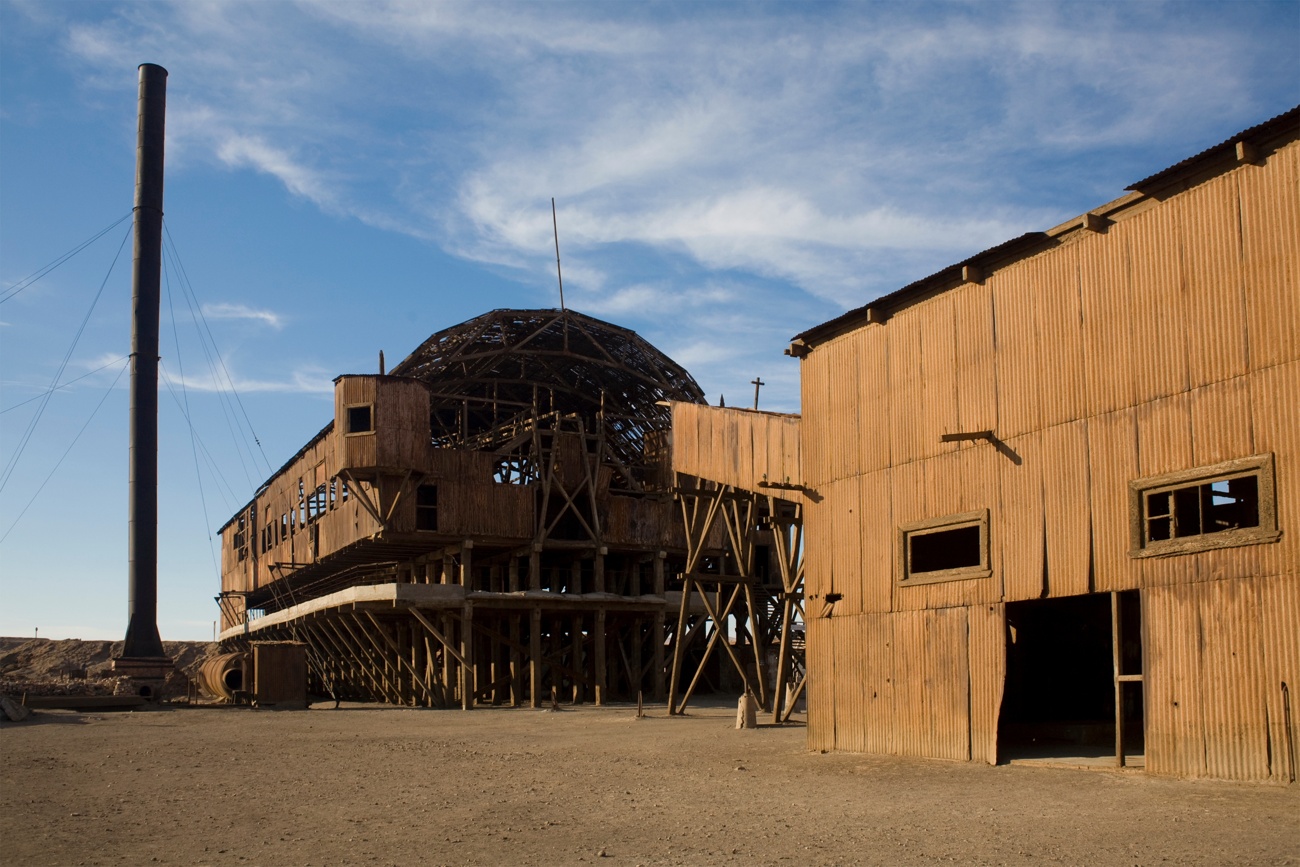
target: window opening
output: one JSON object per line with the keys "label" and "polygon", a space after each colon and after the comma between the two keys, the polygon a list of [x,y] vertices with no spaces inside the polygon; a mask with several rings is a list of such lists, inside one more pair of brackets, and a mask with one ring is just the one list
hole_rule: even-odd
{"label": "window opening", "polygon": [[981,561],[980,526],[969,526],[956,529],[911,535],[909,539],[911,574],[916,574],[979,566]]}
{"label": "window opening", "polygon": [[346,408],[347,428],[346,434],[368,433],[374,431],[372,405],[362,405],[350,406]]}
{"label": "window opening", "polygon": [[424,531],[436,531],[438,527],[437,519],[438,501],[438,489],[436,485],[420,485],[417,491],[416,512],[416,529]]}
{"label": "window opening", "polygon": [[1270,454],[1198,469],[1148,478],[1131,483],[1133,540],[1131,556],[1144,556],[1185,553],[1198,550],[1274,541],[1278,536],[1273,495],[1273,462]]}
{"label": "window opening", "polygon": [[987,510],[978,510],[904,525],[900,530],[898,575],[901,583],[919,583],[987,577],[991,574],[989,551]]}

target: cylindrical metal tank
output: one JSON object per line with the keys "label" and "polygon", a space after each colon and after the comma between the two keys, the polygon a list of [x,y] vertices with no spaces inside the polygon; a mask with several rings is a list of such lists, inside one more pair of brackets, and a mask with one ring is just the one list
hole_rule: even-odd
{"label": "cylindrical metal tank", "polygon": [[215,656],[207,660],[200,666],[196,678],[201,689],[209,696],[234,702],[236,692],[247,689],[247,675],[249,655],[247,652],[233,652]]}

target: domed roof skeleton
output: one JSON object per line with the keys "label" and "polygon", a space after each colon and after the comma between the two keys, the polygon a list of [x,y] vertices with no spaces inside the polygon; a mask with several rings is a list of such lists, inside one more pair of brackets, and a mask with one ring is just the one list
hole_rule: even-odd
{"label": "domed roof skeleton", "polygon": [[435,445],[498,449],[509,443],[526,423],[542,412],[581,417],[587,430],[595,430],[602,413],[609,449],[628,467],[643,465],[646,433],[669,428],[671,415],[661,401],[703,402],[703,392],[688,372],[632,331],[570,310],[524,310],[498,309],[436,333],[389,372],[393,375],[422,379],[431,390],[431,433]]}

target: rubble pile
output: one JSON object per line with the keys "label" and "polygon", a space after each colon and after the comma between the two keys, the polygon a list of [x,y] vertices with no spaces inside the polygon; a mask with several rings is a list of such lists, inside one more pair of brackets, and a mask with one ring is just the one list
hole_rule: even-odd
{"label": "rubble pile", "polygon": [[[112,659],[121,654],[124,642],[11,638],[0,638],[0,694],[20,698],[24,695],[69,696],[113,695],[118,680],[112,670]],[[173,642],[164,642],[165,653],[176,661],[176,673],[169,677],[165,689],[168,695],[184,695],[190,679],[208,656],[217,652],[217,645],[209,642]]]}

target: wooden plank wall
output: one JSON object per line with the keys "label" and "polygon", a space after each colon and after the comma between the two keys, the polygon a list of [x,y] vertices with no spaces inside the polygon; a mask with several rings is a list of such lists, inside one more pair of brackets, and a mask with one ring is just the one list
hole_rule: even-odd
{"label": "wooden plank wall", "polygon": [[[884,325],[870,324],[820,343],[802,362],[803,481],[818,495],[806,509],[807,596],[842,593],[831,617],[809,622],[809,667],[817,682],[810,706],[810,745],[918,755],[960,755],[954,725],[969,732],[969,755],[993,760],[1002,670],[1004,602],[1141,588],[1148,642],[1149,767],[1160,773],[1252,779],[1279,776],[1266,757],[1282,743],[1280,683],[1295,685],[1300,554],[1300,184],[1300,145],[1294,144],[1160,201],[1150,199],[1122,212],[1104,230],[1067,233],[1056,247],[895,312]],[[1275,455],[1280,542],[1166,558],[1129,558],[1129,481],[1262,453]],[[991,578],[900,587],[894,558],[899,524],[976,509],[990,510]],[[1002,444],[940,441],[943,433],[993,429]],[[954,693],[969,677],[971,711]],[[965,640],[945,617],[963,618],[970,637]],[[916,686],[937,674],[930,690]]]}
{"label": "wooden plank wall", "polygon": [[[311,564],[383,529],[353,494],[344,499],[342,469],[349,469],[361,478],[359,488],[372,501],[392,502],[399,488],[405,486],[387,531],[397,533],[415,533],[415,499],[412,485],[422,483],[439,485],[439,535],[529,539],[534,533],[535,492],[526,486],[496,483],[492,480],[493,456],[476,451],[433,448],[430,442],[428,392],[420,382],[394,377],[346,376],[337,380],[335,396],[336,422],[269,481],[253,503],[257,523],[247,528],[247,554],[241,559],[233,541],[238,526],[234,522],[222,532],[222,591],[249,592],[266,586],[281,574],[272,567],[278,563]],[[374,405],[375,434],[348,436],[343,432],[346,406],[367,403]],[[313,516],[305,504],[321,484],[326,486],[324,510]],[[406,469],[422,474],[415,482],[405,479]],[[271,538],[269,549],[262,541]]]}
{"label": "wooden plank wall", "polygon": [[673,439],[672,466],[674,471],[722,483],[746,490],[772,493],[798,503],[804,499],[799,492],[790,490],[765,490],[758,487],[759,481],[798,484],[803,478],[800,454],[800,416],[678,402],[673,402]]}

